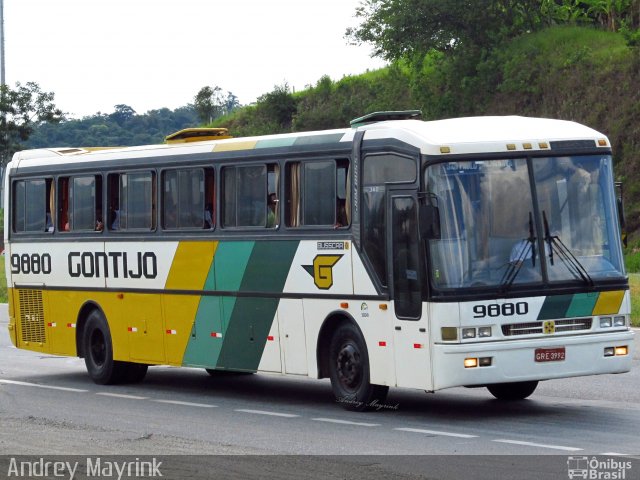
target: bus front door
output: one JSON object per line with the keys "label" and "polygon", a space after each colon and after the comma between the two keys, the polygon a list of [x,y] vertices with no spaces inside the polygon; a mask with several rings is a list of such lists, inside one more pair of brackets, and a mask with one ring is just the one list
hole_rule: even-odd
{"label": "bus front door", "polygon": [[420,243],[418,231],[418,200],[414,190],[396,190],[389,193],[389,207],[390,211],[387,236],[390,252],[388,253],[391,291],[394,308],[394,343],[396,380],[397,386],[424,389],[428,390],[432,388],[427,310],[423,310],[422,296],[423,274]]}

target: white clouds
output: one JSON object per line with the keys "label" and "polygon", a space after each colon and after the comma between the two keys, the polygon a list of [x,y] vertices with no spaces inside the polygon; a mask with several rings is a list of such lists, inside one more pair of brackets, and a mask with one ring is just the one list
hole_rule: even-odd
{"label": "white clouds", "polygon": [[5,0],[6,69],[7,83],[37,81],[44,90],[55,92],[57,106],[76,116],[112,111],[116,103],[128,104],[140,113],[163,106],[174,108],[189,103],[203,85],[217,85],[236,94],[242,103],[248,103],[285,81],[298,90],[316,82],[324,73],[335,79],[383,66],[383,61],[369,58],[370,48],[349,46],[344,39],[345,28],[357,24],[354,14],[359,0]]}

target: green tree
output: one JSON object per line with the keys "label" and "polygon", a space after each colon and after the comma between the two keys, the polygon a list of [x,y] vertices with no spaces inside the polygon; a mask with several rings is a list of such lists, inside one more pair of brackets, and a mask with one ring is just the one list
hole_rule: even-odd
{"label": "green tree", "polygon": [[122,126],[126,122],[134,117],[136,114],[135,110],[131,107],[127,105],[123,104],[119,104],[114,106],[114,112],[108,116],[115,121],[118,125]]}
{"label": "green tree", "polygon": [[25,84],[17,83],[14,89],[6,85],[0,85],[0,150],[2,157],[0,166],[4,167],[14,153],[22,148],[22,143],[27,141],[38,124],[60,122],[64,117],[63,112],[54,105],[54,93],[42,91],[39,85],[33,81]]}
{"label": "green tree", "polygon": [[274,133],[291,131],[292,122],[297,109],[296,101],[291,92],[287,82],[282,85],[274,87],[272,91],[259,97],[256,104],[256,111],[259,118],[264,123],[264,133]]}
{"label": "green tree", "polygon": [[434,0],[363,0],[356,11],[356,15],[362,22],[358,27],[347,30],[346,37],[355,43],[372,43],[375,54],[389,60],[397,60],[403,58],[412,60],[432,50],[451,53],[466,49],[482,50],[490,48],[507,38],[513,37],[525,32],[537,29],[541,26],[540,0]]}
{"label": "green tree", "polygon": [[212,87],[206,86],[201,88],[194,98],[194,105],[200,119],[204,123],[209,124],[214,120],[233,111],[240,106],[238,99],[231,91],[224,94],[221,88],[217,86]]}

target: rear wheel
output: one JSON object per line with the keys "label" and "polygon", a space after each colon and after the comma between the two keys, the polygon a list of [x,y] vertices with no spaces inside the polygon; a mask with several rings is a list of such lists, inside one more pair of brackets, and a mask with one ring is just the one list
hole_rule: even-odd
{"label": "rear wheel", "polygon": [[538,381],[530,381],[528,382],[519,382],[498,384],[488,385],[487,388],[496,399],[509,401],[522,400],[530,396],[535,390],[538,384]]}
{"label": "rear wheel", "polygon": [[370,383],[370,372],[366,345],[359,330],[352,323],[345,323],[338,328],[333,335],[329,347],[329,373],[333,392],[337,402],[341,403],[343,407],[349,410],[364,411],[382,403],[386,398],[388,391],[388,386],[374,385]]}

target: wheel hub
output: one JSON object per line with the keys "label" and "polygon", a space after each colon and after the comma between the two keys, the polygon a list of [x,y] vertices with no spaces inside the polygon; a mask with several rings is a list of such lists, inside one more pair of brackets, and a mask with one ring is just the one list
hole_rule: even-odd
{"label": "wheel hub", "polygon": [[91,356],[95,363],[99,366],[103,365],[105,361],[106,357],[106,347],[105,343],[104,338],[100,331],[97,330],[93,332],[91,339]]}
{"label": "wheel hub", "polygon": [[340,349],[337,359],[337,373],[340,380],[343,385],[350,388],[356,388],[360,383],[362,375],[362,366],[359,352],[355,346],[351,344],[346,344]]}

